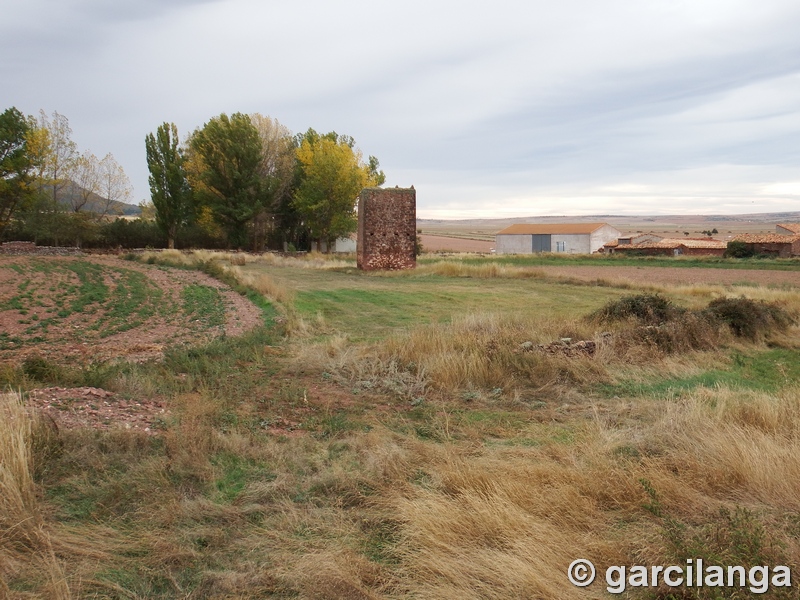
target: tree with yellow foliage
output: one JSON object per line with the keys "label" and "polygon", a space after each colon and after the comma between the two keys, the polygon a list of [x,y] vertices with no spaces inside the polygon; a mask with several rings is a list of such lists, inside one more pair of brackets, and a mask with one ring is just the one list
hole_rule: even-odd
{"label": "tree with yellow foliage", "polygon": [[370,156],[368,164],[363,162],[361,153],[352,137],[339,135],[334,132],[322,135],[311,129],[298,138],[297,158],[300,175],[300,182],[294,194],[293,205],[304,221],[312,237],[319,245],[324,239],[329,253],[336,239],[348,235],[357,229],[356,201],[361,190],[366,187],[381,185],[385,180],[384,172],[378,170],[379,164],[375,157]]}

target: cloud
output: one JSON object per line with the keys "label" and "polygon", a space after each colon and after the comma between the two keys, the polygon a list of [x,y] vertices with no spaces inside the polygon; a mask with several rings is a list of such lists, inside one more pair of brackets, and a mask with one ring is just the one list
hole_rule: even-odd
{"label": "cloud", "polygon": [[594,210],[605,205],[638,212],[642,207],[658,208],[658,198],[669,198],[686,209],[784,205],[784,196],[764,193],[768,186],[794,181],[800,161],[800,6],[793,0],[735,0],[545,1],[499,0],[493,4],[414,0],[381,5],[362,0],[281,2],[254,0],[184,0],[179,2],[74,0],[54,4],[35,0],[6,7],[0,27],[0,52],[13,59],[0,64],[0,104],[33,113],[40,108],[68,115],[79,144],[101,154],[111,150],[133,179],[138,199],[148,195],[142,138],[164,121],[174,121],[184,135],[221,112],[260,112],[275,117],[295,131],[334,130],[354,136],[364,153],[378,155],[392,185],[416,184],[423,209],[494,212],[502,200],[504,210]]}

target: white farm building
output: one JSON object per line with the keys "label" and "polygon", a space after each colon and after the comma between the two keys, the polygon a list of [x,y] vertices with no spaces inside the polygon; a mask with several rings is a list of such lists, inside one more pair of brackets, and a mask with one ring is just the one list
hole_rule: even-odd
{"label": "white farm building", "polygon": [[589,254],[595,252],[605,244],[620,237],[622,233],[612,226],[605,223],[566,223],[564,224],[515,224],[497,233],[496,237],[495,252],[499,254],[525,254],[545,252],[579,254],[577,253]]}

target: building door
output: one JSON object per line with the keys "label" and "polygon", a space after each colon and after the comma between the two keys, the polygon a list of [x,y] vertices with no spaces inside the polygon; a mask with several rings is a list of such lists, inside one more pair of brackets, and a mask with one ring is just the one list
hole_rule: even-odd
{"label": "building door", "polygon": [[532,234],[532,252],[536,253],[541,252],[551,252],[551,235],[547,234]]}

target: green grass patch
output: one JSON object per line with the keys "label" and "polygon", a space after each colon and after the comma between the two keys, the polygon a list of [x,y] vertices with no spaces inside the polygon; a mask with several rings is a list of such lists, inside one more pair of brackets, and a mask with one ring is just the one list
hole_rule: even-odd
{"label": "green grass patch", "polygon": [[192,284],[184,287],[181,292],[181,296],[183,301],[183,310],[187,315],[209,327],[215,327],[224,325],[225,313],[225,308],[219,291],[215,288],[203,285]]}
{"label": "green grass patch", "polygon": [[449,321],[453,316],[485,313],[520,316],[550,312],[557,318],[589,313],[624,292],[615,288],[586,285],[574,285],[539,279],[482,279],[449,277],[426,274],[407,274],[400,277],[382,274],[370,275],[350,269],[336,271],[281,267],[268,267],[255,263],[244,268],[249,272],[265,272],[278,283],[295,291],[295,307],[300,314],[310,319],[322,316],[326,325],[338,331],[346,332],[353,342],[378,340],[399,329],[406,329],[418,324]]}
{"label": "green grass patch", "polygon": [[258,481],[272,481],[277,477],[275,473],[271,472],[265,465],[229,452],[222,452],[211,458],[211,464],[216,468],[217,476],[214,485],[216,499],[223,503],[229,503],[234,501],[246,487],[248,483]]}
{"label": "green grass patch", "polygon": [[598,387],[602,395],[608,397],[620,396],[631,397],[643,396],[660,398],[674,396],[700,387],[713,388],[719,386],[768,392],[774,392],[783,387],[800,381],[800,351],[789,349],[772,349],[751,354],[733,353],[730,368],[711,370],[684,378],[667,378],[648,382],[626,381],[615,384],[604,384]]}
{"label": "green grass patch", "polygon": [[305,428],[313,432],[314,436],[320,439],[330,439],[344,436],[357,431],[368,431],[370,427],[346,412],[342,411],[318,417],[309,419]]}
{"label": "green grass patch", "polygon": [[257,394],[257,390],[266,385],[277,370],[275,356],[268,352],[268,348],[277,342],[275,331],[265,328],[259,328],[234,338],[220,337],[205,345],[192,347],[177,347],[166,350],[164,362],[141,365],[129,365],[124,368],[137,373],[141,376],[158,382],[159,388],[165,391],[186,391],[202,389],[219,396],[221,402],[231,404],[239,401],[252,400]]}
{"label": "green grass patch", "polygon": [[101,331],[101,337],[105,337],[137,327],[155,314],[167,312],[168,308],[162,302],[163,292],[152,284],[144,274],[137,272],[117,268],[118,280],[115,287],[108,300],[106,307],[106,314],[93,327]]}
{"label": "green grass patch", "polygon": [[66,268],[76,274],[80,282],[77,292],[77,298],[73,299],[71,306],[71,312],[83,312],[91,305],[95,304],[102,305],[107,300],[109,291],[107,286],[104,282],[104,268],[98,265],[92,263],[81,261],[67,263]]}

